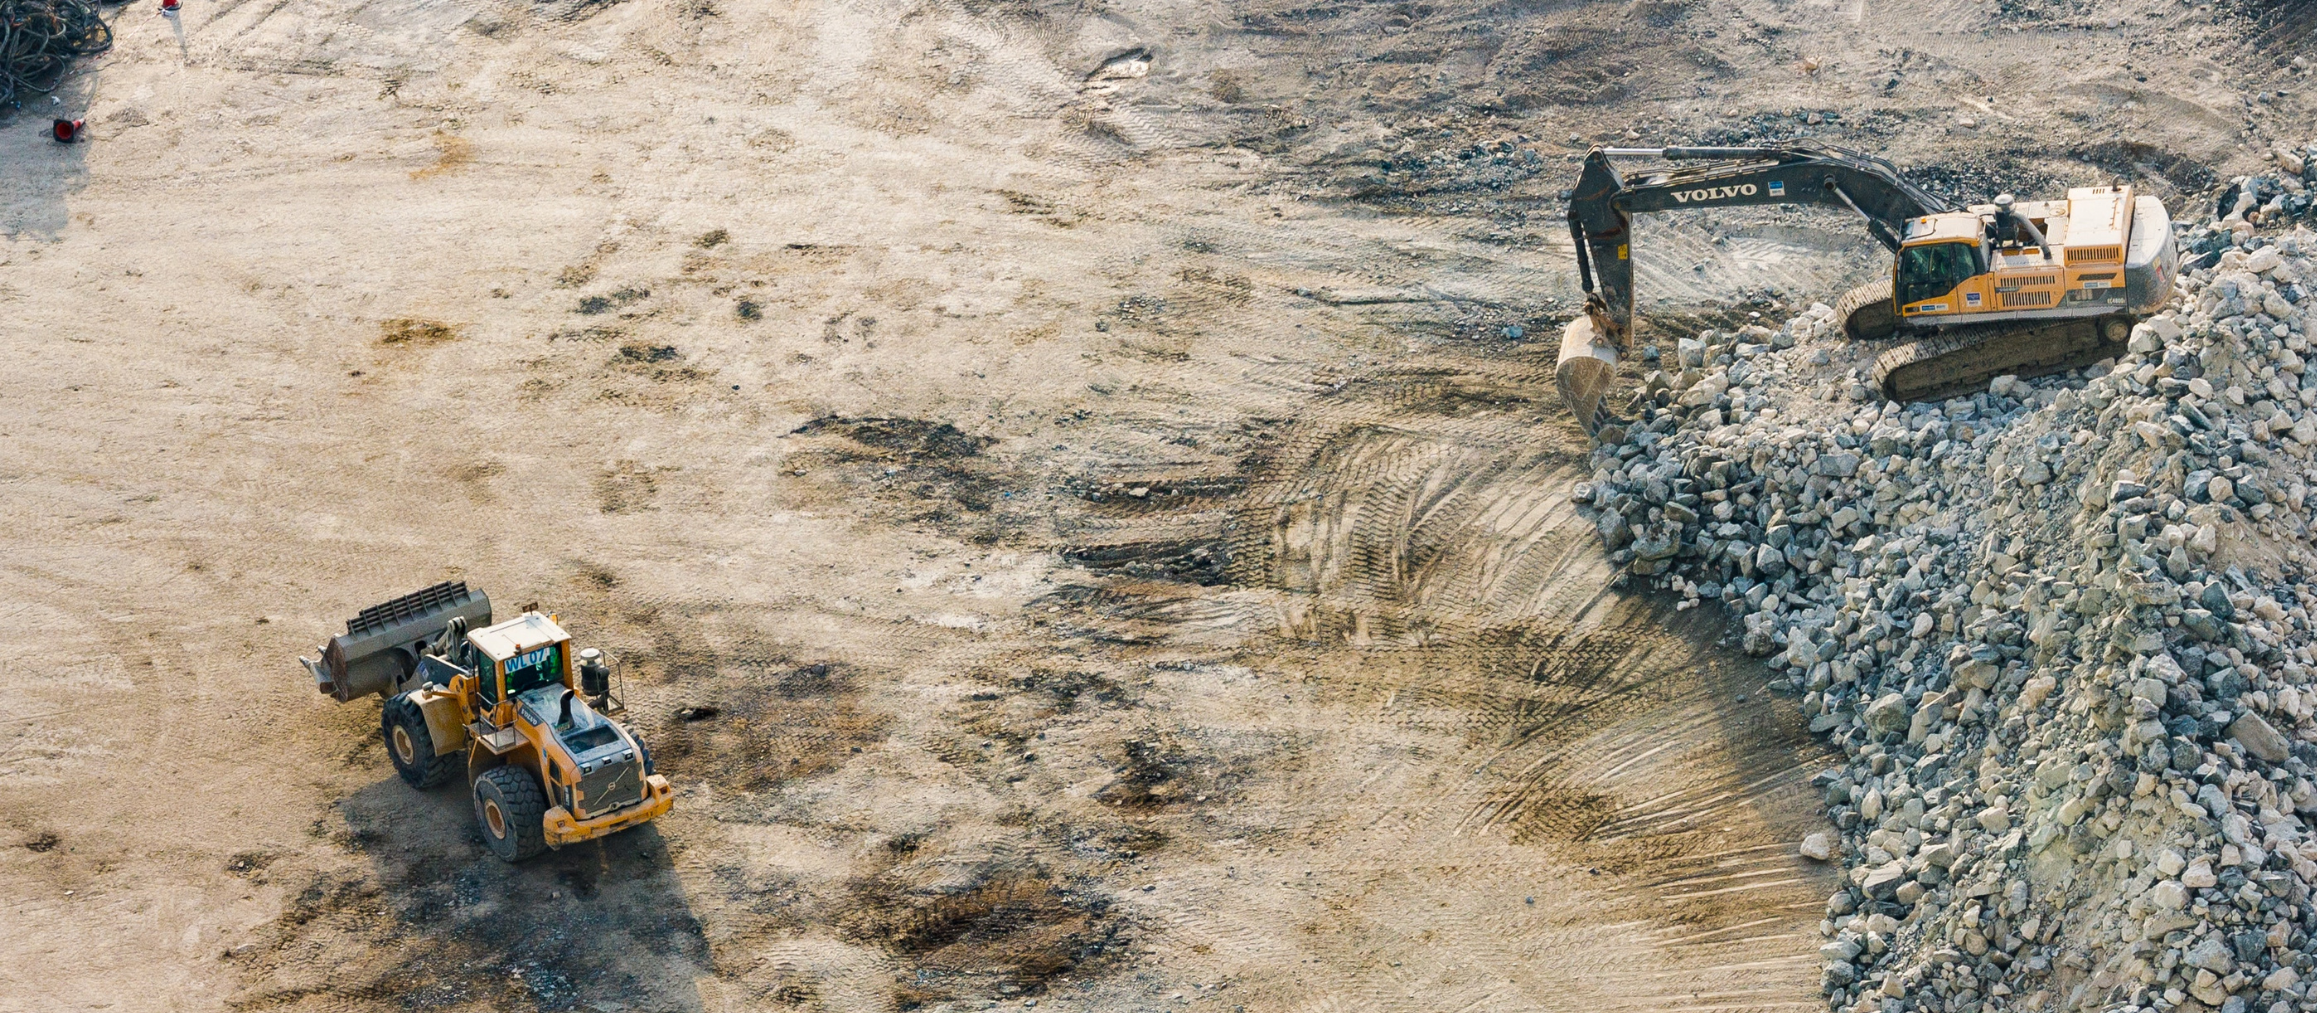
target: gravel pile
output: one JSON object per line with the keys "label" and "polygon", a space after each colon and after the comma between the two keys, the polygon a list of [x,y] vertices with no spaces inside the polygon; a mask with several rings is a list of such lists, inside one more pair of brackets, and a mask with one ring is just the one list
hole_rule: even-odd
{"label": "gravel pile", "polygon": [[1783,323],[1686,338],[1646,381],[1649,406],[1624,443],[1602,449],[1578,496],[1630,578],[1681,594],[1684,607],[1718,601],[1742,621],[1742,648],[1765,659],[1848,763],[1816,778],[1837,830],[1800,843],[1805,856],[1843,864],[1850,884],[1827,900],[1823,982],[1833,1010],[2317,1010],[2310,942],[2317,929],[2317,691],[2311,610],[2317,607],[2317,555],[2309,550],[2317,449],[2317,232],[2250,223],[2240,200],[2194,236],[2226,236],[2210,265],[2187,273],[2173,308],[2136,328],[2123,361],[2030,382],[2000,377],[1985,392],[1936,404],[1886,403],[1863,382],[1870,350],[1846,347],[1825,305]]}
{"label": "gravel pile", "polygon": [[2296,223],[2317,223],[2317,143],[2298,147],[2279,145],[2269,155],[2276,168],[2258,175],[2236,178],[2215,200],[2220,219],[2207,228],[2187,237],[2182,250],[2191,269],[2213,266],[2223,252],[2235,247],[2238,235],[2253,236],[2263,227],[2289,226]]}

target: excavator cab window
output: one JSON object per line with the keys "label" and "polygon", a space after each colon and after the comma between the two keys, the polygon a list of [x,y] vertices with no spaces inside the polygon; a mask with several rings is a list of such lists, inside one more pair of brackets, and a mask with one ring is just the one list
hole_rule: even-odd
{"label": "excavator cab window", "polygon": [[1945,295],[1963,282],[1985,271],[1977,242],[1962,241],[1934,243],[1904,248],[1900,253],[1896,280],[1897,300],[1902,306]]}

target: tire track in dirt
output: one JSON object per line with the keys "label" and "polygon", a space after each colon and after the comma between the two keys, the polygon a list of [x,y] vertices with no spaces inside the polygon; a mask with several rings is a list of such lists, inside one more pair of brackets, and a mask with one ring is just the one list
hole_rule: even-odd
{"label": "tire track in dirt", "polygon": [[[1151,650],[1189,650],[1236,629],[1241,653],[1309,692],[1260,705],[1227,678],[1176,691],[1175,720],[1187,729],[1296,729],[1300,772],[1259,782],[1194,836],[1230,877],[1160,881],[1154,913],[1172,946],[1236,953],[1241,964],[1328,967],[1294,1008],[1427,1009],[1527,1005],[1551,1009],[1807,1008],[1816,1005],[1815,924],[1833,876],[1795,856],[1792,843],[1819,821],[1807,780],[1824,761],[1790,704],[1768,697],[1751,665],[1715,645],[1720,619],[1613,592],[1597,538],[1566,498],[1586,464],[1559,408],[1537,400],[1550,386],[1526,358],[1442,354],[1425,367],[1365,373],[1320,398],[1252,470],[1221,531],[1233,591],[1119,581],[1052,599],[1092,636],[1128,634]],[[1113,515],[1111,537],[1146,522],[1179,538],[1155,503],[1149,514]],[[1276,873],[1302,840],[1326,840],[1325,849]]]}

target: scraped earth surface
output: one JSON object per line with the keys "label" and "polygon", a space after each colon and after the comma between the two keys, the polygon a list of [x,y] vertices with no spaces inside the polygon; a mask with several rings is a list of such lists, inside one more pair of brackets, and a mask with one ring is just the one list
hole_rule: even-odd
{"label": "scraped earth surface", "polygon": [[[2315,26],[2304,4],[2012,3],[1833,3],[1278,4],[788,3],[765,0],[240,3],[189,4],[183,52],[164,21],[126,10],[118,47],[60,90],[93,139],[58,147],[27,110],[0,140],[0,792],[0,1009],[864,1010],[1022,1003],[1054,1009],[1751,1009],[1819,1007],[1815,929],[1835,875],[1793,853],[1823,818],[1807,780],[1828,762],[1712,612],[1623,593],[1568,499],[1583,443],[1551,393],[1552,339],[1577,302],[1557,195],[1588,143],[1811,138],[1879,152],[1957,195],[2127,178],[2189,205],[2247,165],[2246,144],[2310,122],[2298,66]],[[654,825],[508,868],[480,850],[462,792],[406,789],[378,748],[376,704],[322,699],[293,661],[365,604],[446,578],[545,607],[621,661],[633,718],[683,794]],[[1844,220],[1757,211],[1648,222],[1636,246],[1652,333],[1827,299],[1882,263]]]}

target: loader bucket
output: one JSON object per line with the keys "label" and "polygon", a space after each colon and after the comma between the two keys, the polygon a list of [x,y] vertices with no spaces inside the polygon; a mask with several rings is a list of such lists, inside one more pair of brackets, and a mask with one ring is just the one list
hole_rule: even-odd
{"label": "loader bucket", "polygon": [[487,596],[459,582],[446,582],[365,609],[347,623],[347,632],[322,645],[319,659],[299,659],[314,677],[319,691],[344,702],[373,693],[388,695],[401,691],[428,642],[448,628],[454,619],[464,619],[469,630],[490,625],[491,609]]}

